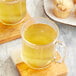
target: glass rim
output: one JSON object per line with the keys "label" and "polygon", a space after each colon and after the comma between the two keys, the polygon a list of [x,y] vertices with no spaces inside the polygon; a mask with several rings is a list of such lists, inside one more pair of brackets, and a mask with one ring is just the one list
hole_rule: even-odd
{"label": "glass rim", "polygon": [[[41,17],[33,17],[27,21],[23,23],[23,25],[21,29],[21,35],[22,39],[26,42],[26,44],[36,47],[44,47],[45,45],[45,47],[50,45],[56,42],[58,38],[59,34],[59,29],[56,23],[53,21],[47,18]],[[27,23],[31,21],[33,19],[40,19],[40,18],[48,20],[48,22],[50,22],[54,24],[56,26],[57,30],[57,37],[51,42],[47,44],[40,45],[33,43],[32,43],[26,39],[25,39],[23,35],[24,33],[23,28],[24,30],[25,25],[27,25]],[[33,23],[31,24],[35,24],[37,23]],[[30,24],[28,27],[31,26]],[[41,23],[44,24],[46,23]],[[50,25],[50,27],[51,27],[51,26]]]}

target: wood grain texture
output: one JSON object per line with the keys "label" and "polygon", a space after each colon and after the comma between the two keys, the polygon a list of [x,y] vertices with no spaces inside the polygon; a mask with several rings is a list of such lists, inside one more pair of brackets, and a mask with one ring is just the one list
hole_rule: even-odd
{"label": "wood grain texture", "polygon": [[13,40],[14,40],[21,37],[20,34],[21,27],[23,24],[25,22],[29,19],[31,18],[29,14],[27,13],[25,17],[24,21],[23,21],[20,23],[16,25],[4,25],[0,23],[0,44]]}
{"label": "wood grain texture", "polygon": [[[39,70],[35,69],[32,69],[25,64],[24,62],[19,62],[21,63],[17,63],[17,65],[16,65],[18,70],[20,74],[20,76],[67,76],[68,71],[66,65],[63,63],[58,63],[52,62],[49,66],[48,64],[48,68],[42,69],[37,69]],[[60,58],[59,54],[57,54],[57,60],[61,59]]]}

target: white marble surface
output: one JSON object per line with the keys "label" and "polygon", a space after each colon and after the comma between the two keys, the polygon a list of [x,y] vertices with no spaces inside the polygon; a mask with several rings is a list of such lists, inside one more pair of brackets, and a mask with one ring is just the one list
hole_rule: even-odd
{"label": "white marble surface", "polygon": [[[58,25],[60,29],[60,35],[59,39],[65,42],[67,46],[67,56],[65,61],[68,67],[69,71],[68,76],[76,76],[76,57],[75,59],[76,55],[76,27],[74,27],[67,25],[55,22],[58,24]],[[21,39],[19,39],[6,43],[0,45],[0,62],[1,64],[4,60],[5,61],[0,67],[0,76],[19,76],[18,72],[17,72],[16,68],[13,63],[10,57],[10,52],[16,50],[20,50],[21,48]],[[41,17],[46,17],[44,12],[43,9],[43,0],[27,0],[27,4],[28,10],[29,12],[32,17],[38,17],[43,16]]]}

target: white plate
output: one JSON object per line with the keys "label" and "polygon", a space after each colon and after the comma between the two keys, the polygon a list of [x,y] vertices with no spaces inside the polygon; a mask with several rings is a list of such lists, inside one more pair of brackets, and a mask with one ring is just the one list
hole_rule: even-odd
{"label": "white plate", "polygon": [[44,0],[44,8],[47,15],[52,19],[59,22],[71,25],[76,26],[76,18],[74,14],[72,12],[71,14],[68,18],[64,19],[56,18],[58,17],[54,16],[53,12],[52,14],[52,9],[54,8],[53,1],[55,0]]}

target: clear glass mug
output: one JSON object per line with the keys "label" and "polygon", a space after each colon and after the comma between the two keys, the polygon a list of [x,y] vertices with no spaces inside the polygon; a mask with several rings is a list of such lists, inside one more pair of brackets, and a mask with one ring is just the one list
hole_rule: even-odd
{"label": "clear glass mug", "polygon": [[6,25],[12,25],[17,24],[22,21],[24,20],[26,13],[26,0],[0,0],[0,22]]}
{"label": "clear glass mug", "polygon": [[[52,21],[48,19],[44,18],[32,18],[32,19],[23,24],[22,31],[21,29],[22,41],[22,46],[21,57],[24,62],[30,67],[34,69],[42,69],[47,67],[51,62],[55,62],[59,63],[63,62],[66,54],[65,55],[66,50],[65,52],[65,46],[63,42],[56,40],[58,39],[59,31],[59,30],[56,24]],[[34,24],[46,24],[51,27],[56,31],[57,35],[55,39],[51,42],[48,43],[50,44],[48,44],[42,45],[44,44],[38,45],[33,43],[29,41],[24,37],[24,33],[29,27],[33,25]],[[56,55],[57,54],[56,51],[60,54],[61,57],[60,60],[55,59],[57,58]],[[37,29],[33,29],[35,33],[36,30]],[[44,31],[44,29],[41,30]],[[32,33],[31,31],[30,34]],[[39,28],[38,26],[37,28]]]}

